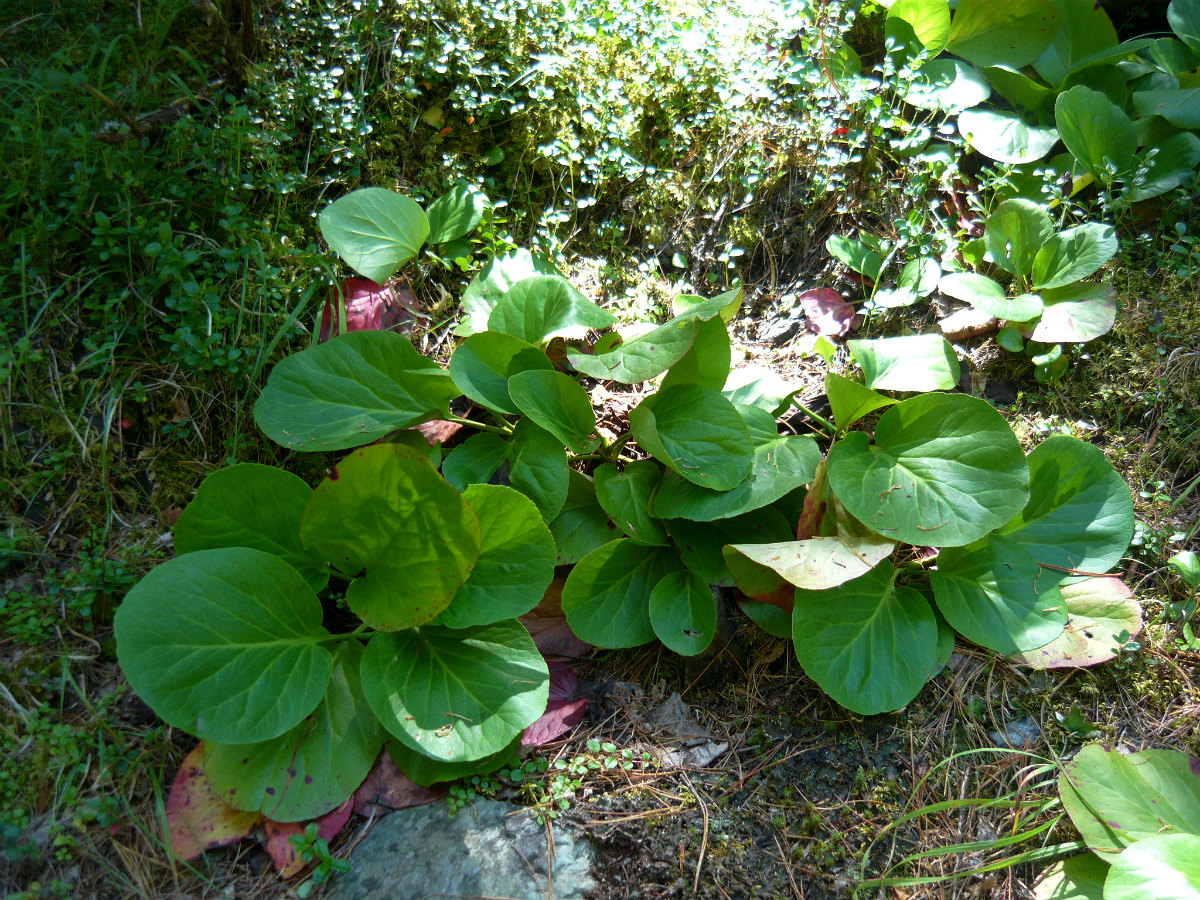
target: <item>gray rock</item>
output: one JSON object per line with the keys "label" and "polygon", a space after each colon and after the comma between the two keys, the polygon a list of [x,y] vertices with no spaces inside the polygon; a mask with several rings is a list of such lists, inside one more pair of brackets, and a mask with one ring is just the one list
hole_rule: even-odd
{"label": "gray rock", "polygon": [[1041,734],[1041,728],[1030,716],[1010,723],[1001,731],[995,731],[989,732],[989,737],[1000,747],[1012,749],[1018,749],[1035,745]]}
{"label": "gray rock", "polygon": [[565,826],[553,825],[553,856],[549,854],[547,829],[537,823],[524,807],[500,801],[481,799],[450,817],[444,803],[396,811],[375,824],[350,857],[352,871],[331,881],[326,900],[421,900],[439,898],[501,897],[516,900],[576,900],[595,885],[590,872],[593,856],[592,846]]}

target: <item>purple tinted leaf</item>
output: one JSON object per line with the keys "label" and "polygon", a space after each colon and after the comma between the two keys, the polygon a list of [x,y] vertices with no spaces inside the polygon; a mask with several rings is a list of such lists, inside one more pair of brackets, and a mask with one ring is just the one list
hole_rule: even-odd
{"label": "purple tinted leaf", "polygon": [[811,331],[823,336],[842,336],[849,332],[855,312],[854,307],[845,301],[839,293],[829,288],[816,288],[800,294],[799,298]]}
{"label": "purple tinted leaf", "polygon": [[[345,303],[347,331],[385,330],[408,331],[415,318],[418,307],[416,298],[408,288],[379,283],[361,278],[348,278],[341,283],[341,292]],[[337,309],[339,291],[335,287],[330,292],[322,313],[318,342],[324,342],[340,333]]]}

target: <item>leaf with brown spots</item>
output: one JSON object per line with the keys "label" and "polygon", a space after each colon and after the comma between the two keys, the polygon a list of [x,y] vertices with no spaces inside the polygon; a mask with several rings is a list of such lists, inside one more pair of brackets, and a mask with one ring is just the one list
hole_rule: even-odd
{"label": "leaf with brown spots", "polygon": [[[304,833],[306,823],[281,823],[267,820],[265,824],[266,834],[265,847],[271,857],[280,876],[287,879],[301,872],[306,864],[300,857],[295,846],[291,843],[290,837]],[[353,811],[353,798],[349,798],[343,804],[317,820],[319,837],[327,841],[332,840],[344,827]]]}
{"label": "leaf with brown spots", "polygon": [[169,794],[166,811],[172,849],[176,856],[186,861],[194,858],[206,849],[228,845],[244,838],[262,818],[261,813],[239,811],[223,803],[212,789],[203,767],[204,747],[202,742],[189,753],[179,768]]}

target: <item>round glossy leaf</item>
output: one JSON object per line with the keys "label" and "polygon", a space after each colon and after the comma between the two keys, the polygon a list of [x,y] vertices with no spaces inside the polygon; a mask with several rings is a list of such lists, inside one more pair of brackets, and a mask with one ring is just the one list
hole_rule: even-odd
{"label": "round glossy leaf", "polygon": [[426,211],[429,227],[429,243],[438,244],[454,241],[466,235],[481,222],[489,201],[485,194],[463,181],[458,181],[449,191],[430,205]]}
{"label": "round glossy leaf", "polygon": [[388,753],[398,769],[408,778],[417,784],[427,788],[436,784],[464,779],[477,774],[490,773],[520,758],[521,740],[519,735],[515,740],[502,750],[480,759],[461,762],[439,761],[413,750],[397,739],[389,738],[386,743]]}
{"label": "round glossy leaf", "polygon": [[505,749],[545,711],[549,692],[549,668],[524,627],[515,619],[462,630],[453,630],[430,625],[402,632],[375,635],[368,645],[362,663],[362,685],[368,702],[387,730],[411,749],[442,762],[476,761]]}
{"label": "round glossy leaf", "polygon": [[936,289],[941,276],[941,268],[936,260],[929,258],[919,258],[912,260],[905,264],[897,281],[898,288],[910,288],[917,296],[924,297],[931,293]]}
{"label": "round glossy leaf", "polygon": [[362,695],[359,670],[364,648],[356,641],[344,641],[335,650],[333,670],[326,693],[314,711],[291,730],[272,740],[251,744],[220,744],[206,741],[205,770],[214,789],[224,802],[238,809],[260,811],[273,821],[290,822],[312,820],[339,806],[358,788],[369,772],[383,744],[383,734],[378,721]]}
{"label": "round glossy leaf", "polygon": [[1044,0],[1006,0],[1002,4],[990,0],[961,0],[954,14],[946,50],[981,67],[1005,64],[1018,68],[1026,66],[1042,55],[1057,31],[1058,14],[1053,4]]}
{"label": "round glossy leaf", "polygon": [[420,354],[406,338],[388,331],[352,332],[289,356],[276,365],[254,410],[255,421],[268,437],[291,450],[332,451],[370,444],[391,431],[437,417],[459,393],[447,372]]}
{"label": "round glossy leaf", "polygon": [[1060,588],[1068,613],[1068,621],[1062,634],[1047,645],[1013,656],[1014,661],[1038,669],[1091,666],[1116,658],[1123,640],[1118,638],[1123,632],[1127,639],[1140,633],[1143,626],[1140,604],[1135,600],[1129,587],[1117,578],[1089,578],[1078,582],[1063,584]]}
{"label": "round glossy leaf", "polygon": [[1010,164],[1019,164],[1041,159],[1050,151],[1059,138],[1058,132],[1053,128],[1028,125],[1020,115],[1011,112],[969,109],[959,115],[958,128],[963,137],[969,139],[971,147],[991,159]]}
{"label": "round glossy leaf", "polygon": [[991,316],[1021,322],[1036,318],[1042,312],[1042,299],[1036,295],[1024,294],[1010,299],[1001,285],[986,277],[973,273],[964,272],[943,275],[938,287],[943,293],[970,304],[976,309]]}
{"label": "round glossy leaf", "polygon": [[1189,130],[1200,128],[1200,87],[1192,87],[1188,89],[1160,89],[1134,92],[1132,99],[1135,111],[1142,116],[1160,116],[1176,127]]}
{"label": "round glossy leaf", "polygon": [[1186,753],[1167,750],[1149,750],[1127,755],[1092,744],[1083,748],[1063,768],[1058,784],[1063,805],[1089,848],[1103,859],[1111,862],[1141,841],[1163,834],[1183,834],[1200,837],[1200,761]]}
{"label": "round glossy leaf", "polygon": [[825,380],[826,393],[839,430],[847,430],[852,424],[870,413],[895,404],[897,401],[876,392],[859,383],[829,371]]}
{"label": "round glossy leaf", "polygon": [[1195,588],[1200,587],[1200,557],[1195,552],[1187,550],[1175,553],[1167,562],[1168,566],[1186,583],[1191,587]]}
{"label": "round glossy leaf", "polygon": [[1161,139],[1146,146],[1139,155],[1135,168],[1145,167],[1147,171],[1130,190],[1127,198],[1129,202],[1136,202],[1158,196],[1176,188],[1182,181],[1200,162],[1200,138],[1190,132],[1181,132]]}
{"label": "round glossy leaf", "polygon": [[665,475],[653,500],[652,513],[661,518],[682,518],[706,522],[738,516],[769,505],[811,481],[821,458],[821,451],[813,439],[807,436],[779,435],[771,414],[755,409],[768,418],[774,438],[765,439],[757,435],[754,444],[754,461],[750,476],[746,481],[729,491],[709,490],[671,471]]}
{"label": "round glossy leaf", "polygon": [[476,563],[482,543],[478,516],[423,456],[406,447],[385,444],[359,449],[340,462],[335,473],[318,487],[308,505],[301,528],[302,541],[325,557],[346,576],[354,577],[345,597],[352,611],[374,628],[387,631],[408,628],[430,621],[448,606]]}
{"label": "round glossy leaf", "polygon": [[708,584],[732,587],[735,583],[724,560],[723,547],[727,544],[754,544],[788,540],[793,531],[784,514],[774,507],[766,507],[735,517],[699,523],[688,519],[673,519],[665,524],[687,568],[704,578]]}
{"label": "round glossy leaf", "polygon": [[553,578],[556,555],[554,540],[533,501],[509,487],[476,484],[467,488],[462,496],[478,515],[482,534],[482,545],[479,558],[466,582],[459,590],[450,606],[438,616],[437,623],[451,628],[463,628],[490,623],[523,615],[537,605]]}
{"label": "round glossy leaf", "polygon": [[487,408],[501,413],[516,414],[521,412],[510,395],[509,374],[514,358],[523,351],[534,351],[523,358],[524,368],[539,368],[553,372],[553,365],[547,357],[530,344],[506,334],[490,331],[472,335],[456,350],[450,361],[449,371],[456,385],[466,396]]}
{"label": "round glossy leaf", "polygon": [[476,275],[464,292],[461,299],[462,318],[454,334],[465,336],[486,331],[492,310],[511,287],[520,281],[535,275],[558,275],[558,271],[552,263],[534,255],[524,247],[493,257],[480,273]]}
{"label": "round glossy leaf", "polygon": [[536,275],[516,283],[497,303],[488,320],[488,329],[513,335],[532,344],[542,345],[555,337],[583,338],[589,330],[606,328],[616,323],[612,314],[588,300],[566,279],[557,275]]}
{"label": "round glossy leaf", "polygon": [[422,209],[411,199],[381,188],[364,188],[350,193],[326,207],[319,216],[319,226],[326,241],[357,273],[372,281],[383,283],[400,267],[415,257],[429,234],[429,224]]}
{"label": "round glossy leaf", "polygon": [[733,405],[716,391],[696,384],[682,384],[664,389],[644,400],[630,412],[630,422],[635,439],[642,448],[691,482],[716,491],[727,491],[737,486],[750,474],[754,461],[754,449],[747,426]]}
{"label": "round glossy leaf", "polygon": [[991,87],[977,69],[959,60],[951,59],[938,59],[923,65],[915,74],[905,89],[904,101],[918,108],[957,113],[975,106],[987,100],[991,92]]}
{"label": "round glossy leaf", "polygon": [[1058,13],[1058,29],[1048,47],[1034,63],[1035,70],[1050,85],[1060,85],[1078,64],[1093,54],[1100,53],[1116,46],[1118,42],[1118,36],[1106,11],[1092,0],[1054,0]]}
{"label": "round glossy leaf", "polygon": [[793,612],[793,642],[797,657],[806,674],[842,706],[863,714],[885,713],[906,706],[919,692],[934,670],[938,655],[938,627],[934,613],[923,596],[911,588],[895,586],[893,567],[885,561],[864,575],[830,590],[816,591],[797,590]]}
{"label": "round glossy leaf", "polygon": [[1045,207],[1027,200],[1014,198],[1001,202],[987,220],[984,237],[987,248],[996,264],[1014,275],[1025,276],[1031,272],[1035,256],[1041,247],[1054,233],[1053,224]]}
{"label": "round glossy leaf", "polygon": [[826,239],[826,247],[829,253],[853,271],[858,273],[872,281],[878,281],[884,262],[883,255],[867,246],[863,241],[836,234]]}
{"label": "round glossy leaf", "polygon": [[1200,900],[1200,836],[1192,834],[1154,835],[1134,844],[1114,860],[1105,883],[1104,900],[1144,900],[1150,896],[1158,900]]}
{"label": "round glossy leaf", "polygon": [[820,536],[804,540],[754,544],[731,544],[724,550],[727,560],[735,553],[774,571],[790,584],[810,590],[821,590],[835,587],[865,574],[890,555],[896,547],[894,543],[876,534],[872,534],[859,526],[856,534],[848,530],[838,536]]}
{"label": "round glossy leaf", "polygon": [[1041,879],[1034,889],[1034,900],[1103,900],[1104,883],[1110,866],[1093,853],[1085,852],[1056,863],[1042,875]]}
{"label": "round glossy leaf", "polygon": [[509,392],[515,405],[536,424],[557,437],[559,441],[577,453],[586,452],[590,436],[595,428],[595,417],[588,394],[574,379],[557,371],[532,369],[514,374],[509,380]]}
{"label": "round glossy leaf", "polygon": [[986,68],[983,73],[988,82],[998,94],[1019,110],[1034,115],[1053,93],[1051,89],[1010,66],[1001,65]]}
{"label": "round glossy leaf", "polygon": [[725,323],[718,315],[700,323],[693,346],[682,358],[671,367],[661,384],[660,390],[679,384],[698,384],[719,391],[723,389],[729,376],[732,356],[731,339]]}
{"label": "round glossy leaf", "polygon": [[874,390],[909,391],[929,391],[950,389],[956,386],[960,377],[960,364],[952,346],[941,335],[910,335],[873,340],[852,340],[847,342],[848,349],[862,368],[866,386]]}
{"label": "round glossy leaf", "polygon": [[621,472],[612,464],[601,465],[593,473],[597,500],[610,517],[631,540],[650,545],[661,545],[667,543],[667,534],[661,522],[651,514],[649,507],[650,499],[662,476],[662,469],[652,460],[629,462]]}
{"label": "round glossy leaf", "polygon": [[1055,435],[1042,442],[1029,454],[1030,498],[1027,506],[999,531],[1027,549],[1038,562],[1062,568],[1101,573],[1108,571],[1122,558],[1132,539],[1134,528],[1134,508],[1129,488],[1098,448],[1069,436]]}
{"label": "round glossy leaf", "polygon": [[1019,442],[1002,416],[984,401],[964,395],[931,394],[914,398],[890,408],[880,419],[872,447],[865,433],[852,432],[832,448],[828,457],[829,480],[834,493],[850,513],[870,529],[890,539],[922,546],[955,547],[975,541],[1008,521],[1025,506],[1029,496],[1029,472]]}
{"label": "round glossy leaf", "polygon": [[509,484],[533,500],[546,522],[552,521],[563,508],[567,494],[569,466],[563,444],[557,437],[542,429],[529,419],[522,419],[517,424],[509,451]]}
{"label": "round glossy leaf", "polygon": [[562,593],[562,607],[572,631],[581,639],[596,646],[612,648],[637,646],[653,640],[655,635],[649,616],[648,602],[653,589],[667,573],[680,569],[679,556],[669,549],[642,545],[627,539],[619,539],[597,549],[582,559],[569,574]]}
{"label": "round glossy leaf", "polygon": [[1055,104],[1055,122],[1063,142],[1079,163],[1099,181],[1106,183],[1130,168],[1137,146],[1137,137],[1130,118],[1103,94],[1080,84],[1059,95]]}
{"label": "round glossy leaf", "polygon": [[763,410],[774,416],[780,415],[790,407],[792,398],[799,389],[783,379],[771,369],[761,366],[746,366],[734,370],[730,373],[722,390],[723,395],[736,406],[753,406]]}
{"label": "round glossy leaf", "polygon": [[597,352],[593,355],[574,352],[568,353],[569,362],[579,371],[596,379],[629,384],[636,384],[658,376],[680,360],[692,348],[700,322],[693,317],[674,319],[650,331],[622,342],[606,352]]}
{"label": "round glossy leaf", "polygon": [[322,609],[314,592],[297,571],[273,555],[248,547],[196,551],[157,566],[126,595],[113,620],[119,662],[135,691],[166,722],[205,739],[229,743],[250,743],[274,738],[298,724],[317,705],[329,681],[333,656],[319,643],[330,636],[322,626]]}
{"label": "round glossy leaf", "polygon": [[176,554],[182,555],[200,550],[228,547],[248,547],[261,550],[281,558],[302,574],[314,590],[320,591],[328,581],[328,571],[312,553],[304,550],[300,540],[300,520],[313,490],[298,477],[281,469],[259,464],[238,464],[213,473],[204,480],[195,497],[177,521],[174,531]]}
{"label": "round glossy leaf", "polygon": [[1171,0],[1167,12],[1167,19],[1170,26],[1179,39],[1195,52],[1200,53],[1200,0]]}
{"label": "round glossy leaf", "polygon": [[694,572],[682,571],[667,574],[655,587],[649,598],[649,615],[655,634],[667,648],[683,656],[693,656],[707,649],[715,635],[717,620],[717,611],[714,596],[707,582]]}
{"label": "round glossy leaf", "polygon": [[557,554],[556,565],[572,565],[594,550],[620,537],[622,532],[611,520],[597,499],[594,483],[588,476],[571,469],[569,473],[568,489],[565,502],[557,517],[548,525],[555,540]]}
{"label": "round glossy leaf", "polygon": [[1118,245],[1114,229],[1110,226],[1097,223],[1087,223],[1054,235],[1036,254],[1032,272],[1034,285],[1040,290],[1063,287],[1088,276],[1096,271],[1115,255]]}
{"label": "round glossy leaf", "polygon": [[510,445],[500,436],[493,433],[481,432],[472,436],[449,453],[442,464],[443,477],[456,489],[463,492],[468,485],[487,483],[503,464],[508,456]]}
{"label": "round glossy leaf", "polygon": [[766,632],[774,637],[790,641],[792,636],[791,612],[769,603],[750,600],[742,600],[740,604],[741,608],[752,621]]}
{"label": "round glossy leaf", "polygon": [[1024,547],[1005,537],[992,536],[980,544],[967,548],[949,548],[939,553],[937,569],[930,576],[937,605],[951,626],[966,638],[981,646],[1003,653],[1015,653],[1043,646],[1061,635],[1067,620],[1066,603],[1057,587],[1062,575],[1042,570]]}
{"label": "round glossy leaf", "polygon": [[950,10],[946,0],[895,0],[888,12],[888,20],[898,19],[908,23],[916,36],[931,58],[943,50],[950,35]]}
{"label": "round glossy leaf", "polygon": [[1090,283],[1078,283],[1063,287],[1044,290],[1040,293],[1044,304],[1041,316],[1031,336],[1032,340],[1044,343],[1077,342],[1086,342],[1109,332],[1114,325],[1117,311],[1115,291],[1109,285]]}

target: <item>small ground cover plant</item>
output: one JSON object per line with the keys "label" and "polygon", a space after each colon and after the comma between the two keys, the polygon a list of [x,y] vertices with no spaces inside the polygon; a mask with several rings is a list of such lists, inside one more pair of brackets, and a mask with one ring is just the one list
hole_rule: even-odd
{"label": "small ground cover plant", "polygon": [[[657,639],[682,655],[703,652],[717,629],[716,588],[738,585],[750,615],[771,632],[791,636],[803,669],[840,704],[864,714],[904,707],[948,660],[955,634],[1038,667],[1092,664],[1113,656],[1114,633],[1141,629],[1137,603],[1109,571],[1123,555],[1134,531],[1131,494],[1098,449],[1066,435],[1047,439],[1027,455],[1003,417],[981,399],[943,392],[958,382],[958,360],[943,338],[922,336],[850,342],[865,382],[830,373],[825,380],[834,421],[813,415],[819,436],[781,433],[776,417],[789,401],[745,385],[727,390],[731,350],[726,321],[742,303],[739,289],[709,299],[680,297],[675,317],[655,327],[583,340],[615,319],[557,274],[508,277],[530,260],[514,254],[479,274],[471,319],[488,325],[465,338],[444,369],[392,331],[354,331],[292,355],[275,367],[254,412],[261,430],[282,446],[306,452],[349,451],[316,489],[278,468],[242,463],[211,474],[176,524],[176,557],[153,570],[127,596],[114,621],[120,661],[134,688],[164,720],[204,739],[206,774],[224,803],[280,821],[310,820],[339,806],[360,784],[385,742],[397,765],[422,785],[501,766],[548,703],[549,669],[519,617],[539,604],[559,565],[572,565],[561,591],[566,622],[580,639],[600,647],[631,647]],[[321,217],[329,241],[360,273],[385,280],[414,255],[428,226],[418,205],[372,189],[334,202]],[[584,377],[630,385],[660,381],[628,414],[628,431],[613,438],[601,436]],[[476,431],[447,453],[412,427],[435,418]],[[883,410],[872,433],[852,428]],[[449,412],[465,396],[473,415]],[[919,393],[900,401],[879,391]]]}

